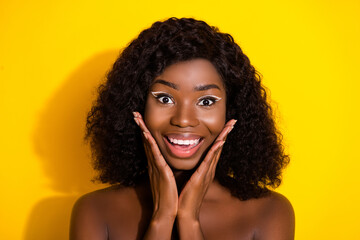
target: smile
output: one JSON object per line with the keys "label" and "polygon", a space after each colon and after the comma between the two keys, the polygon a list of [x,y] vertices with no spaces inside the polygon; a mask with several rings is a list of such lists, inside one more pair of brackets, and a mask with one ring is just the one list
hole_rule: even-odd
{"label": "smile", "polygon": [[200,138],[193,140],[185,140],[172,138],[168,138],[168,139],[170,142],[170,143],[178,145],[189,146],[195,146],[199,143],[200,139]]}
{"label": "smile", "polygon": [[204,140],[200,137],[184,137],[177,135],[179,136],[168,136],[164,137],[165,142],[168,150],[169,150],[170,154],[178,158],[189,158],[193,156],[197,151],[200,147]]}

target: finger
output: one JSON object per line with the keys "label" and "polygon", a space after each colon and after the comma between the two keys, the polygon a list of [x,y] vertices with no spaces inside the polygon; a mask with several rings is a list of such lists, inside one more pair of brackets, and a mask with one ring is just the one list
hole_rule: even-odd
{"label": "finger", "polygon": [[206,186],[213,180],[215,175],[214,171],[212,166],[214,161],[207,160],[211,158],[216,158],[224,142],[223,141],[219,141],[214,144],[214,148],[210,149],[206,157],[208,159],[204,159],[204,160],[196,170],[189,180],[187,185],[191,185],[200,187],[201,186],[205,187]]}
{"label": "finger", "polygon": [[133,112],[134,118],[135,121],[140,128],[143,132],[150,132],[146,126],[146,125],[140,113],[136,112]]}
{"label": "finger", "polygon": [[143,131],[144,129],[143,134],[147,143],[148,143],[150,149],[153,157],[151,160],[152,160],[152,163],[154,163],[158,166],[156,167],[166,167],[168,166],[165,160],[160,151],[156,141],[150,132],[147,128],[142,118],[140,117],[137,118],[140,127]]}
{"label": "finger", "polygon": [[[143,120],[140,113],[137,112],[133,112],[134,118],[134,120],[136,123],[140,128],[143,133],[146,132],[151,132],[147,129],[146,125]],[[147,135],[143,134],[143,137],[144,147],[149,144],[148,142]]]}
{"label": "finger", "polygon": [[214,173],[210,172],[209,170],[211,161],[208,159],[216,157],[218,152],[224,143],[224,141],[217,141],[212,147],[207,154],[205,158],[198,168],[196,170],[189,180],[182,192],[191,186],[206,187],[212,181],[214,177]]}
{"label": "finger", "polygon": [[164,158],[155,140],[151,135],[149,132],[143,132],[143,133],[149,144],[150,149],[153,157],[152,159],[153,167],[160,172],[162,172],[161,176],[167,178],[167,179],[173,177],[173,173],[171,169]]}
{"label": "finger", "polygon": [[163,157],[154,138],[152,136],[150,132],[143,132],[144,135],[150,147],[152,153],[155,159],[163,159]]}
{"label": "finger", "polygon": [[233,120],[229,120],[225,125],[223,129],[219,135],[216,140],[221,140],[225,141],[227,136],[231,131],[234,127],[235,124],[237,120],[231,119]]}
{"label": "finger", "polygon": [[[145,145],[148,145],[147,150],[148,150],[148,160],[149,165],[153,165],[155,163],[160,163],[160,166],[164,166],[166,163],[159,149],[155,140],[146,126],[146,125],[140,113],[138,112],[133,112],[134,118],[135,121],[143,132],[143,135],[145,139]],[[149,155],[151,155],[154,157],[150,157]]]}
{"label": "finger", "polygon": [[200,174],[202,174],[206,173],[209,169],[210,165],[214,158],[217,152],[222,146],[225,142],[221,140],[217,140],[219,141],[216,141],[206,155],[204,159],[196,171]]}
{"label": "finger", "polygon": [[218,141],[220,142],[218,146],[215,150],[211,159],[209,169],[211,172],[211,168],[214,166],[216,167],[217,164],[221,154],[223,147],[225,143],[225,141]]}
{"label": "finger", "polygon": [[212,154],[210,150],[209,153],[209,158],[205,160],[208,161],[209,161],[209,168],[206,170],[210,173],[215,172],[216,167],[222,151],[223,147],[223,146],[228,135],[232,130],[237,120],[233,119],[230,119],[225,125],[222,131],[219,135],[215,141],[214,146],[213,144],[214,150]]}
{"label": "finger", "polygon": [[151,152],[150,146],[146,139],[144,141],[144,145],[145,153],[147,157],[148,166],[148,170],[149,174],[152,174],[153,171],[157,169],[156,168],[154,165],[154,160],[152,159],[153,157],[152,150]]}
{"label": "finger", "polygon": [[214,171],[218,162],[221,153],[222,147],[225,142],[227,136],[231,131],[233,129],[234,125],[237,121],[233,119],[226,123],[223,129],[208,152],[205,157],[203,161],[200,165],[196,171],[200,174],[204,174],[210,171],[210,167],[211,167],[211,171]]}
{"label": "finger", "polygon": [[216,167],[219,161],[223,147],[225,143],[225,140],[221,145],[216,151],[214,154],[214,156],[211,162],[210,161],[210,165],[208,171],[212,176],[212,178],[215,174]]}

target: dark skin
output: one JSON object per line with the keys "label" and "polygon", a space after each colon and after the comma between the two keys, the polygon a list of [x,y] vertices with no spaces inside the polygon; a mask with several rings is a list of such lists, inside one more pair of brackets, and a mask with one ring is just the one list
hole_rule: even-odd
{"label": "dark skin", "polygon": [[138,113],[134,112],[134,119],[144,135],[143,141],[148,162],[148,177],[134,188],[115,186],[88,194],[81,198],[74,207],[70,235],[70,239],[238,239],[264,239],[289,240],[294,238],[294,212],[288,200],[280,194],[272,192],[261,198],[242,201],[230,194],[229,190],[218,183],[215,177],[215,170],[226,138],[234,126],[235,119],[225,123],[226,105],[226,93],[221,79],[213,65],[207,60],[197,59],[172,65],[154,80],[147,99],[144,118]]}

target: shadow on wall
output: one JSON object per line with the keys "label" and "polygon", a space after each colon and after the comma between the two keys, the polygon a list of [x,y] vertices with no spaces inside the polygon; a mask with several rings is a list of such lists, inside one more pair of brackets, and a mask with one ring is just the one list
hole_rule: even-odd
{"label": "shadow on wall", "polygon": [[59,195],[41,200],[34,207],[30,215],[24,234],[24,240],[50,240],[59,240],[68,239],[68,235],[71,211],[73,204],[80,195],[93,190],[104,187],[104,185],[95,185],[91,181],[95,174],[91,167],[90,160],[90,150],[83,140],[86,116],[96,95],[96,88],[104,77],[106,73],[111,67],[119,52],[114,50],[105,52],[97,55],[87,61],[78,68],[64,83],[48,102],[44,109],[40,115],[37,125],[34,130],[33,139],[35,151],[41,159],[41,163],[45,174],[50,179],[50,188],[59,193]]}

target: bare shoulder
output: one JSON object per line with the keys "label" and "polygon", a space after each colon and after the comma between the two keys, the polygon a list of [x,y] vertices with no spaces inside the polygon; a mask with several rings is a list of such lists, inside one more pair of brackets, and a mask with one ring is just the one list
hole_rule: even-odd
{"label": "bare shoulder", "polygon": [[84,195],[79,198],[74,205],[71,218],[70,235],[70,240],[95,239],[107,239],[107,229],[106,222],[107,214],[109,211],[108,206],[115,206],[112,202],[117,201],[121,204],[116,204],[119,206],[125,206],[120,202],[131,202],[132,198],[131,193],[135,191],[130,188],[127,188],[116,186],[111,187],[95,191]]}
{"label": "bare shoulder", "polygon": [[290,202],[286,197],[279,193],[271,192],[269,195],[259,200],[260,205],[258,217],[258,221],[259,225],[257,233],[258,238],[268,240],[272,239],[281,240],[290,240],[294,239],[295,217],[294,210]]}
{"label": "bare shoulder", "polygon": [[103,194],[103,189],[98,191],[92,192],[84,195],[79,198],[74,205],[72,212],[71,218],[70,231],[70,240],[93,239],[106,239],[106,229],[102,222],[100,211],[98,208],[100,199]]}
{"label": "bare shoulder", "polygon": [[97,212],[102,212],[99,210],[103,210],[105,209],[101,209],[106,206],[108,202],[112,200],[116,195],[116,199],[121,199],[125,200],[128,196],[128,192],[132,191],[130,190],[132,189],[128,188],[117,186],[112,186],[110,187],[94,191],[86,194],[82,196],[78,199],[74,205],[73,210],[73,215],[77,216],[79,214],[83,214],[87,213],[88,214],[92,213],[94,214]]}

